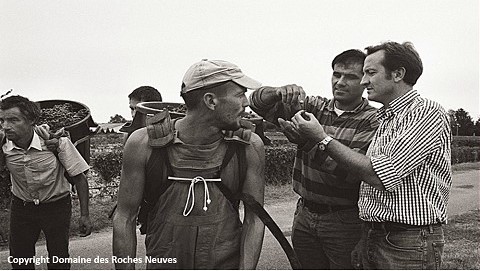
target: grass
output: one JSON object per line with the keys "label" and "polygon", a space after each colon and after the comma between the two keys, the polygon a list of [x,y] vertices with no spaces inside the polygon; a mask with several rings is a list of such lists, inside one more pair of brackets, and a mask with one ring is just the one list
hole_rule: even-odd
{"label": "grass", "polygon": [[264,197],[265,201],[265,205],[269,205],[277,203],[283,201],[289,201],[298,198],[298,195],[294,192],[291,184],[286,184],[284,185],[266,185],[265,190],[265,195]]}
{"label": "grass", "polygon": [[480,168],[480,162],[466,162],[468,163],[454,164],[452,166],[452,171],[454,172],[458,172],[472,170],[479,170]]}
{"label": "grass", "polygon": [[444,249],[442,268],[448,270],[480,270],[480,210],[475,210],[467,213],[450,218],[449,222],[445,227],[445,239],[446,243]]}
{"label": "grass", "polygon": [[[112,220],[107,218],[115,204],[115,202],[107,198],[102,198],[98,197],[90,200],[90,209],[89,207],[90,214],[90,218],[93,224],[93,228],[92,232],[99,232],[107,230],[112,227]],[[78,218],[80,217],[80,213],[79,200],[75,198],[72,202],[72,212],[71,231],[71,236],[79,236],[78,223]]]}

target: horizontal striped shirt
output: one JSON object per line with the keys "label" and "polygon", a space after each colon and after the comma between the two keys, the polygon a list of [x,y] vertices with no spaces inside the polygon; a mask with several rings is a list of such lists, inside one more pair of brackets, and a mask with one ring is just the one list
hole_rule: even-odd
{"label": "horizontal striped shirt", "polygon": [[360,216],[363,220],[381,222],[386,221],[403,223],[413,225],[426,225],[447,221],[447,205],[451,183],[451,133],[448,118],[446,112],[438,103],[422,98],[415,90],[412,90],[391,102],[388,107],[383,107],[378,110],[378,118],[380,125],[367,152],[375,172],[385,187],[386,191],[380,191],[365,183],[361,184],[359,202]]}
{"label": "horizontal striped shirt", "polygon": [[[350,174],[333,160],[325,151],[317,150],[316,142],[308,141],[303,146],[298,146],[293,169],[293,183],[294,191],[302,197],[310,201],[322,204],[339,205],[356,205],[358,200],[360,180],[355,174]],[[371,140],[378,125],[375,114],[377,109],[369,105],[365,98],[354,110],[345,112],[339,116],[335,113],[334,100],[310,96],[304,102],[305,110],[315,115],[324,128],[326,133],[352,149],[361,153],[366,153]],[[269,105],[262,102],[260,97],[264,87],[252,93],[250,100],[250,107],[267,121],[278,124],[277,118],[289,120],[295,113],[289,105],[279,102]]]}

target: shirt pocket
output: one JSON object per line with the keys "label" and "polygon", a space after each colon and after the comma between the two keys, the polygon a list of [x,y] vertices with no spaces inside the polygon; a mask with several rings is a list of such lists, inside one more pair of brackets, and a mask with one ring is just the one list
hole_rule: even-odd
{"label": "shirt pocket", "polygon": [[56,158],[53,153],[47,152],[43,152],[36,155],[34,160],[30,162],[27,166],[31,171],[32,175],[32,179],[35,184],[43,186],[48,186],[52,184],[56,179],[57,167],[58,163]]}

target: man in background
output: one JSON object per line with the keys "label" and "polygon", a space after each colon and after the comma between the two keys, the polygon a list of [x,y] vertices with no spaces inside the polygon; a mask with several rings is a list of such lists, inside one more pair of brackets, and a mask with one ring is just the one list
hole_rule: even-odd
{"label": "man in background", "polygon": [[68,137],[59,137],[58,142],[57,155],[49,150],[44,136],[39,135],[35,125],[41,113],[40,108],[33,102],[22,96],[10,96],[0,101],[0,123],[7,140],[2,146],[4,162],[10,173],[12,185],[12,196],[10,220],[10,253],[12,257],[12,268],[17,269],[34,269],[34,262],[20,265],[18,259],[26,259],[35,257],[35,245],[42,230],[44,234],[50,261],[47,265],[49,269],[70,269],[69,262],[53,263],[52,256],[66,259],[70,257],[68,252],[71,210],[70,184],[64,174],[65,170],[71,176],[76,187],[80,202],[80,230],[83,236],[89,235],[92,229],[88,205],[89,199],[88,184],[84,172],[90,168]]}
{"label": "man in background", "polygon": [[134,118],[136,112],[135,107],[138,103],[143,102],[157,101],[161,102],[162,101],[162,97],[159,91],[156,89],[150,86],[141,86],[132,91],[128,96],[129,100],[129,106],[131,111],[131,115],[133,119]]}
{"label": "man in background", "polygon": [[123,143],[125,144],[129,136],[136,130],[145,126],[144,120],[135,120],[136,110],[136,104],[143,102],[151,102],[155,101],[160,102],[162,101],[162,96],[158,90],[150,86],[141,86],[132,91],[128,96],[129,100],[129,106],[131,113],[132,118],[132,122],[128,122],[119,130],[124,133]]}

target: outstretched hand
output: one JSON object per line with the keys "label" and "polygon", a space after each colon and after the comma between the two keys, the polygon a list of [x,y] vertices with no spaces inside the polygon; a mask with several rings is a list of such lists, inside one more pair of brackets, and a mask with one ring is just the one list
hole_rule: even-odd
{"label": "outstretched hand", "polygon": [[310,113],[303,110],[299,110],[292,118],[293,125],[300,134],[305,137],[314,141],[319,141],[327,136],[323,128],[313,114]]}
{"label": "outstretched hand", "polygon": [[287,138],[290,142],[294,143],[299,145],[305,143],[306,141],[300,134],[296,129],[291,121],[287,121],[279,117],[278,122],[279,124],[283,133]]}
{"label": "outstretched hand", "polygon": [[294,84],[293,84],[275,88],[276,89],[276,93],[278,97],[283,103],[291,105],[295,110],[296,111],[302,109],[302,104],[305,99],[306,95],[305,92],[301,86],[298,86]]}

